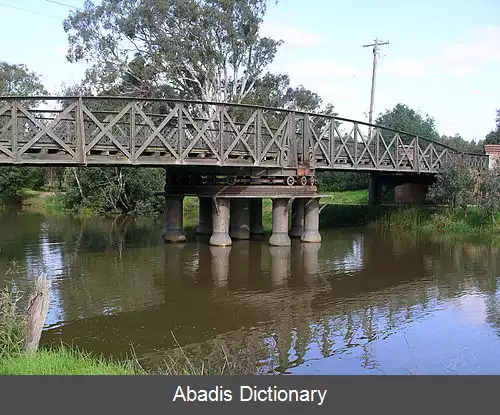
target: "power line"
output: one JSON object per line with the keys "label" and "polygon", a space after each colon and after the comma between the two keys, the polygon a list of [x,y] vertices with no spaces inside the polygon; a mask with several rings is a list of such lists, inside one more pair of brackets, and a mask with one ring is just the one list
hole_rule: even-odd
{"label": "power line", "polygon": [[53,0],[45,0],[46,2],[51,3],[62,6],[72,9],[77,9],[77,7],[61,2]]}
{"label": "power line", "polygon": [[3,7],[10,8],[15,10],[22,11],[30,13],[41,16],[48,17],[60,20],[63,18],[56,16],[47,14],[33,10],[20,7],[11,5],[9,4],[0,3],[0,7]]}
{"label": "power line", "polygon": [[[373,68],[372,73],[371,96],[370,102],[369,119],[369,124],[372,124],[373,118],[373,111],[375,91],[376,69],[377,65],[379,46],[388,45],[390,41],[384,42],[380,42],[377,37],[372,44],[363,45],[362,47],[373,47]],[[371,135],[371,126],[370,128],[370,137]]]}

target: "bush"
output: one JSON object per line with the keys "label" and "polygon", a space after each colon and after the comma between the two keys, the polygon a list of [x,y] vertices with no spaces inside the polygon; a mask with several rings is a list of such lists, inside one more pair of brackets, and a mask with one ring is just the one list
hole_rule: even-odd
{"label": "bush", "polygon": [[69,168],[66,171],[63,186],[64,191],[61,200],[66,209],[75,212],[89,211],[98,213],[129,214],[150,216],[162,211],[163,199],[156,197],[154,193],[163,189],[165,173],[163,169],[151,168],[119,167],[98,168],[94,167],[81,168],[83,169]]}

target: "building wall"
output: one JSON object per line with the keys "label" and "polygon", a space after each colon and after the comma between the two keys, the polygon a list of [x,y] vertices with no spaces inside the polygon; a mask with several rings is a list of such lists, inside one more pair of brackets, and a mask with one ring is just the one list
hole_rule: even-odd
{"label": "building wall", "polygon": [[489,157],[489,167],[492,168],[496,163],[500,163],[500,145],[494,144],[490,144],[488,145],[484,145],[485,152]]}

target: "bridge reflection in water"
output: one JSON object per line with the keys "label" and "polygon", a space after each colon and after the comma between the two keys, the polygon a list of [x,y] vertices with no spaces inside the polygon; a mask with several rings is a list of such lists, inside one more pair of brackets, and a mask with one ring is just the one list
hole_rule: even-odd
{"label": "bridge reflection in water", "polygon": [[[373,373],[405,373],[409,371],[429,373],[449,373],[448,368],[465,373],[498,371],[498,352],[500,329],[500,304],[499,293],[500,257],[498,249],[488,245],[459,244],[449,245],[426,240],[390,239],[372,231],[358,232],[347,231],[328,233],[321,244],[301,244],[295,241],[290,247],[271,247],[259,241],[236,241],[232,247],[210,247],[203,238],[184,244],[150,245],[146,242],[111,242],[112,249],[90,250],[88,228],[80,234],[80,246],[59,244],[64,271],[54,277],[52,319],[63,316],[63,321],[52,320],[43,337],[45,343],[62,341],[90,350],[119,357],[129,354],[131,343],[144,365],[158,365],[177,348],[172,332],[186,353],[208,359],[227,358],[237,372]],[[473,345],[477,367],[467,367],[467,354]],[[62,240],[55,231],[47,233],[55,240]],[[474,317],[475,326],[461,324]]]}

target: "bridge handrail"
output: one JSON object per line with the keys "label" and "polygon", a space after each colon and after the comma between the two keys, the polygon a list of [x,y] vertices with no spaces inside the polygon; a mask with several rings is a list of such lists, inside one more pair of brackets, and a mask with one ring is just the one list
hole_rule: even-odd
{"label": "bridge handrail", "polygon": [[326,118],[341,121],[359,124],[366,126],[384,130],[399,134],[411,136],[436,144],[453,151],[458,154],[482,157],[489,157],[484,154],[464,152],[457,149],[449,145],[428,137],[423,137],[411,132],[393,129],[388,127],[357,120],[313,112],[298,110],[261,106],[253,104],[195,100],[187,99],[161,98],[149,98],[130,96],[50,96],[18,96],[10,95],[8,96],[0,96],[0,101],[32,100],[45,101],[79,100],[79,99],[101,101],[109,100],[128,101],[137,100],[135,101],[158,102],[183,103],[190,104],[224,106],[264,110],[291,113]]}

